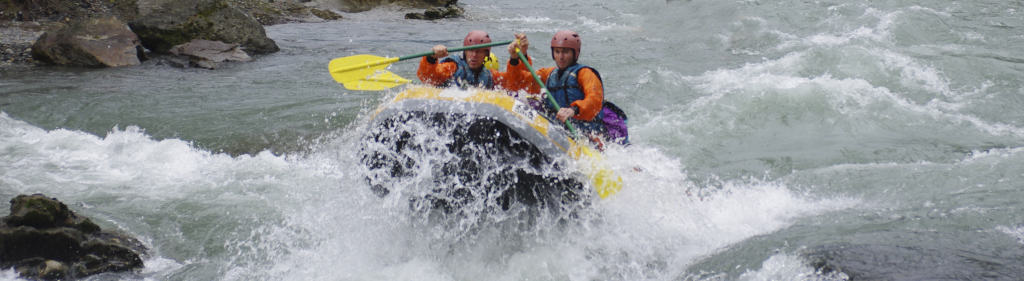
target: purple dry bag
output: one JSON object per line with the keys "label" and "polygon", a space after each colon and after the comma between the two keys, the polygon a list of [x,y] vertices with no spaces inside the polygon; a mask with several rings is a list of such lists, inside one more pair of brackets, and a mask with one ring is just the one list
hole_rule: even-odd
{"label": "purple dry bag", "polygon": [[624,111],[611,102],[605,101],[602,110],[603,116],[602,120],[607,130],[608,139],[623,144],[628,144],[629,142],[627,123],[628,118],[624,112]]}

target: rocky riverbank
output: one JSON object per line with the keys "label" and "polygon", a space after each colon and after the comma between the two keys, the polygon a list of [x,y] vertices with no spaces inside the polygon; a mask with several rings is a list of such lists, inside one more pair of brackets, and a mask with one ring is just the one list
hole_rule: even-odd
{"label": "rocky riverbank", "polygon": [[31,57],[31,45],[43,34],[44,26],[37,22],[4,22],[0,24],[0,68],[4,68],[33,65],[38,62]]}
{"label": "rocky riverbank", "polygon": [[[135,65],[153,55],[170,55],[172,47],[198,40],[235,45],[249,55],[272,53],[279,50],[273,39],[267,38],[263,26],[296,22],[317,22],[342,19],[341,13],[362,12],[384,4],[418,8],[430,8],[426,14],[442,12],[440,17],[425,17],[431,19],[461,16],[462,9],[456,6],[458,0],[108,0],[41,0],[37,1],[0,1],[0,68],[26,67],[50,65],[60,65],[86,67],[105,67]],[[210,65],[207,63],[193,63],[193,65]]]}

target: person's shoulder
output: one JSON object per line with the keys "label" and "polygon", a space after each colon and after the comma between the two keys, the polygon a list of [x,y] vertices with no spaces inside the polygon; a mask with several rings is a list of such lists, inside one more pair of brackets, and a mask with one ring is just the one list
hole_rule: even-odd
{"label": "person's shoulder", "polygon": [[582,83],[590,84],[595,85],[603,85],[603,80],[598,72],[594,69],[588,66],[585,66],[578,71],[577,75],[577,79]]}
{"label": "person's shoulder", "polygon": [[593,68],[588,66],[583,66],[578,72],[578,76],[582,77],[583,76],[595,76],[595,77],[599,76],[597,70]]}

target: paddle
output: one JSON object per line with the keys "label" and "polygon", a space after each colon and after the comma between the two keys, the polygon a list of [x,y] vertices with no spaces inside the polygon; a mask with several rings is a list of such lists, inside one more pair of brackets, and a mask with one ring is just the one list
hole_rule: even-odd
{"label": "paddle", "polygon": [[[432,52],[425,52],[417,54],[393,58],[387,58],[376,56],[363,54],[334,59],[330,62],[328,67],[331,75],[338,83],[342,83],[348,90],[382,90],[411,82],[412,81],[396,75],[384,69],[390,64],[395,62],[435,54]],[[449,52],[453,52],[509,44],[514,41],[510,40],[508,41],[496,42],[448,49]]]}
{"label": "paddle", "polygon": [[[546,96],[548,100],[553,106],[556,112],[561,109],[560,107],[539,77],[528,61],[524,55],[518,47],[516,47],[516,52],[520,60],[527,68],[536,82],[540,85],[541,91]],[[566,126],[577,140],[579,137],[574,127],[567,118],[565,122]]]}

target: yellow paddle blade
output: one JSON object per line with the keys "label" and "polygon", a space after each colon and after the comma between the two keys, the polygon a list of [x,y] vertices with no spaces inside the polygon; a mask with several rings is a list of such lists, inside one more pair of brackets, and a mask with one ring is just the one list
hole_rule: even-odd
{"label": "yellow paddle blade", "polygon": [[355,81],[345,82],[344,85],[346,89],[353,90],[366,90],[375,91],[384,90],[389,88],[399,86],[411,82],[411,80],[406,79],[387,71],[382,71],[379,72]]}
{"label": "yellow paddle blade", "polygon": [[[388,65],[399,60],[399,58],[387,58],[376,56],[363,54],[335,59],[330,62],[328,67],[331,75],[338,83],[345,84],[346,89],[361,90],[380,90],[407,83],[411,81],[397,76],[385,70]],[[376,80],[385,80],[381,84],[375,85],[370,85]]]}
{"label": "yellow paddle blade", "polygon": [[602,199],[605,199],[610,196],[615,194],[621,190],[622,186],[621,177],[618,176],[604,160],[602,156],[597,152],[586,146],[578,145],[579,153],[579,162],[583,171],[591,180],[591,182]]}

